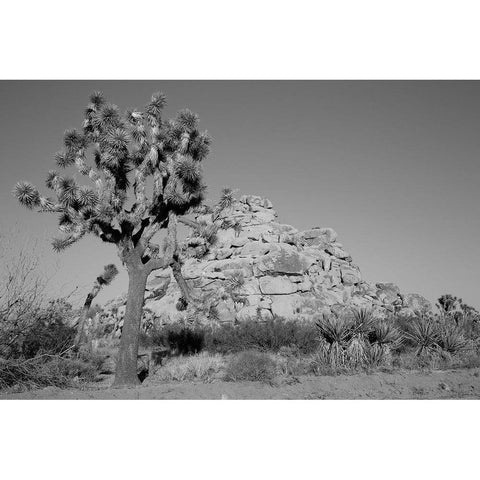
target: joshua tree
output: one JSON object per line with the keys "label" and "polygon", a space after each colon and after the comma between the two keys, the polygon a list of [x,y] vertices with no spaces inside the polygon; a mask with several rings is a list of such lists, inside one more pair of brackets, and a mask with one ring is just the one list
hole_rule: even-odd
{"label": "joshua tree", "polygon": [[98,294],[103,287],[109,285],[117,275],[118,273],[117,267],[113,264],[104,265],[104,270],[96,279],[91,290],[87,296],[81,312],[79,322],[78,321],[77,334],[75,340],[75,344],[77,347],[82,345],[85,340],[84,329],[85,331],[85,325],[91,306],[93,300]]}
{"label": "joshua tree", "polygon": [[[55,195],[55,199],[42,196],[36,187],[27,182],[19,182],[15,187],[15,195],[24,206],[59,214],[59,228],[63,235],[52,240],[55,251],[63,250],[91,232],[104,241],[115,245],[121,260],[127,270],[129,279],[127,303],[119,351],[114,385],[130,385],[138,383],[137,372],[138,337],[147,279],[152,271],[172,266],[177,280],[179,275],[176,239],[177,221],[202,203],[206,187],[202,180],[201,162],[208,156],[211,140],[207,133],[198,131],[198,116],[188,110],[181,110],[173,120],[164,120],[161,115],[167,100],[162,93],[154,94],[142,112],[135,109],[120,113],[117,106],[106,102],[102,94],[97,92],[91,96],[86,112],[82,130],[66,130],[64,137],[64,149],[55,155],[58,168],[75,167],[81,176],[91,181],[93,185],[78,184],[76,179],[53,170],[47,174],[46,185]],[[162,242],[155,244],[154,237],[161,231],[166,232]],[[93,164],[89,163],[88,158],[93,158]]]}
{"label": "joshua tree", "polygon": [[443,315],[449,315],[458,309],[462,303],[462,299],[452,295],[448,294],[443,294],[438,300],[437,307]]}

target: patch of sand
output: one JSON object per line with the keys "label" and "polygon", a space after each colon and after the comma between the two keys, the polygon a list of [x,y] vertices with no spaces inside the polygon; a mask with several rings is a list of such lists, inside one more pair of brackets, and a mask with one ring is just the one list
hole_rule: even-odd
{"label": "patch of sand", "polygon": [[180,382],[172,383],[157,383],[154,378],[148,379],[138,388],[108,388],[113,378],[107,378],[100,384],[93,384],[81,389],[61,389],[52,387],[21,393],[0,393],[0,399],[462,399],[480,399],[480,368],[468,369],[424,372],[406,371],[365,373],[352,375],[322,376],[281,377],[271,384],[256,382],[233,382],[215,381],[211,383]]}

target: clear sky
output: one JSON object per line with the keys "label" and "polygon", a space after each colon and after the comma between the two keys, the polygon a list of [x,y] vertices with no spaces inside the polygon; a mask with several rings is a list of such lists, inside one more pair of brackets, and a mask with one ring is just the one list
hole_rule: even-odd
{"label": "clear sky", "polygon": [[[187,107],[201,115],[201,129],[207,129],[214,138],[212,153],[204,164],[210,199],[216,199],[222,186],[238,188],[240,194],[258,194],[271,199],[281,221],[302,229],[314,226],[332,226],[368,282],[395,282],[404,293],[417,292],[434,301],[441,293],[453,293],[480,309],[480,187],[480,82],[426,81],[29,81],[0,81],[0,232],[14,228],[30,239],[37,239],[44,266],[58,265],[51,287],[65,292],[77,286],[85,293],[106,262],[120,264],[114,247],[94,237],[86,237],[62,254],[53,253],[48,239],[57,233],[55,216],[27,211],[10,194],[17,180],[28,180],[42,188],[46,172],[55,167],[53,154],[61,148],[64,129],[72,127],[80,128],[84,109],[91,91],[102,90],[109,100],[123,108],[144,106],[153,92],[161,90],[168,96],[167,116],[173,116],[178,109]],[[97,299],[100,303],[126,290],[126,275],[124,271]]]}

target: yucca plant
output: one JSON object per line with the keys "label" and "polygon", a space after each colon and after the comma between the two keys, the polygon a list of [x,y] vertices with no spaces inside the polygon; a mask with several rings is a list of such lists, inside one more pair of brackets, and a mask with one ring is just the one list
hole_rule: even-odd
{"label": "yucca plant", "polygon": [[316,321],[316,326],[318,327],[320,334],[330,346],[336,343],[341,346],[345,346],[352,336],[354,332],[353,326],[351,320],[344,316],[324,315]]}
{"label": "yucca plant", "polygon": [[355,335],[367,336],[371,333],[375,326],[376,320],[373,315],[371,309],[364,309],[353,310],[353,319],[352,326]]}
{"label": "yucca plant", "polygon": [[439,338],[437,325],[432,318],[422,316],[412,320],[412,322],[405,333],[406,337],[410,339],[414,344],[417,347],[416,352],[417,355],[434,350],[437,345],[437,342]]}
{"label": "yucca plant", "polygon": [[438,334],[438,338],[437,342],[440,347],[443,350],[453,355],[454,355],[464,350],[468,347],[469,343],[465,338],[462,331],[459,327],[455,326],[450,326],[446,325],[439,328]]}
{"label": "yucca plant", "polygon": [[402,337],[400,332],[392,323],[385,320],[379,320],[375,325],[373,329],[373,333],[372,337],[373,342],[383,346],[389,345],[394,348],[401,343]]}
{"label": "yucca plant", "polygon": [[[63,149],[54,156],[59,170],[71,167],[90,185],[80,184],[75,177],[52,170],[47,174],[46,185],[53,193],[53,198],[41,195],[35,186],[25,181],[17,183],[14,190],[15,196],[27,208],[58,214],[61,236],[52,240],[55,251],[62,251],[89,233],[96,235],[103,241],[114,245],[129,277],[128,296],[114,385],[130,385],[138,383],[137,372],[138,339],[147,278],[153,270],[171,267],[185,299],[189,297],[188,287],[181,274],[181,259],[178,253],[176,231],[178,222],[182,222],[212,240],[214,236],[213,228],[206,231],[196,222],[184,217],[202,204],[206,189],[202,176],[202,162],[209,154],[211,139],[207,132],[199,132],[199,117],[188,109],[180,111],[174,119],[166,120],[162,114],[167,101],[164,94],[156,92],[142,111],[134,109],[122,113],[117,106],[107,102],[102,94],[97,92],[90,97],[81,131],[74,129],[65,131]],[[166,232],[164,240],[156,244],[155,237],[162,230]]]}
{"label": "yucca plant", "polygon": [[384,361],[385,355],[386,353],[384,348],[380,345],[375,343],[368,346],[365,351],[365,361],[367,365],[373,367],[381,365]]}
{"label": "yucca plant", "polygon": [[243,272],[244,271],[238,270],[240,271],[235,271],[230,274],[226,280],[226,286],[229,292],[233,293],[234,292],[240,289],[245,283],[245,278]]}
{"label": "yucca plant", "polygon": [[348,361],[349,365],[355,368],[359,367],[364,364],[366,357],[366,350],[368,347],[368,342],[366,342],[362,336],[356,335],[350,341],[346,349],[345,354],[346,360]]}
{"label": "yucca plant", "polygon": [[321,337],[327,345],[328,356],[327,356],[329,365],[334,368],[345,365],[345,350],[354,333],[353,323],[347,316],[323,315],[316,323]]}

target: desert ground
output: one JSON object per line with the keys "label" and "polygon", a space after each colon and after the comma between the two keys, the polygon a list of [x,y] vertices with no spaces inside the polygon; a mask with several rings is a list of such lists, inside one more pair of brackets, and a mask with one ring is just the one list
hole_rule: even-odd
{"label": "desert ground", "polygon": [[480,367],[471,369],[432,371],[407,371],[364,373],[352,375],[280,377],[269,383],[244,381],[236,382],[214,381],[210,383],[182,382],[162,383],[148,377],[141,386],[134,388],[108,388],[114,377],[107,376],[98,383],[87,385],[80,389],[63,389],[52,387],[20,393],[0,393],[0,399],[40,399],[45,400],[86,399],[140,399],[144,400],[159,399],[171,400],[180,399],[236,400],[241,399],[296,399],[301,400],[312,399],[480,399]]}

